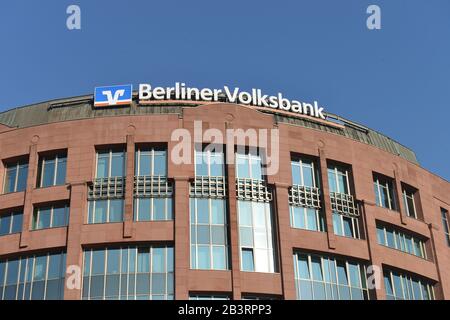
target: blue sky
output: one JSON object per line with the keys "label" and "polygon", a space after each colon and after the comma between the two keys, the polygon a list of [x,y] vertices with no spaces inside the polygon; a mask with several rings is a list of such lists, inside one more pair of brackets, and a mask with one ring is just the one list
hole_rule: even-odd
{"label": "blue sky", "polygon": [[[316,100],[330,112],[338,114],[382,132],[414,150],[423,166],[450,181],[449,116],[450,112],[450,0],[369,0],[235,1],[193,0],[189,1],[99,0],[52,0],[29,1],[15,0],[2,3],[0,8],[0,111],[22,105],[51,99],[92,93],[94,86],[143,82],[165,86],[181,80],[191,86],[208,87],[236,86],[244,89],[259,88],[268,93],[282,92],[286,97],[306,101]],[[81,6],[82,31],[69,31],[66,27],[66,9],[71,3]],[[366,9],[372,3],[381,7],[382,30],[369,31],[366,26]]]}

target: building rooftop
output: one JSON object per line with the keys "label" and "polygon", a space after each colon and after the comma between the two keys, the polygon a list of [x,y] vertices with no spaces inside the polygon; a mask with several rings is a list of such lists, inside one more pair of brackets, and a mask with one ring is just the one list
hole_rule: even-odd
{"label": "building rooftop", "polygon": [[[201,101],[159,101],[150,105],[143,105],[138,107],[137,101],[133,100],[132,106],[123,106],[104,108],[93,108],[93,95],[82,96],[48,101],[16,108],[0,113],[0,124],[13,128],[23,128],[65,121],[77,120],[111,116],[158,114],[182,114],[182,107],[194,107],[205,103]],[[348,138],[374,146],[403,158],[415,164],[419,164],[415,152],[392,139],[378,132],[356,123],[330,113],[326,113],[327,121],[308,117],[300,117],[293,115],[274,113],[275,119],[278,123],[285,123],[328,132],[344,136]],[[263,112],[273,113],[270,109],[265,110],[257,109]]]}

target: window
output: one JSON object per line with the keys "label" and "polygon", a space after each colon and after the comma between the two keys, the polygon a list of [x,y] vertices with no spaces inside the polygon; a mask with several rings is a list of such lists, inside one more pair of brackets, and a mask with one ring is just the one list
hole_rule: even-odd
{"label": "window", "polygon": [[0,214],[0,236],[2,236],[10,234],[19,233],[22,231],[23,217],[23,213],[18,211],[10,211],[12,212],[8,212]]}
{"label": "window", "polygon": [[[165,195],[167,196],[159,195],[153,196],[148,195],[141,197],[135,197],[134,202],[134,221],[158,221],[173,220],[172,196]],[[139,147],[136,153],[135,175],[142,177],[155,177],[155,183],[163,182],[165,184],[166,180],[162,181],[158,180],[159,177],[164,178],[167,176],[167,153],[165,149],[157,147]],[[158,189],[158,185],[152,186],[150,187],[153,188]],[[145,182],[144,180],[143,188],[145,188]]]}
{"label": "window", "polygon": [[423,279],[405,274],[388,270],[384,270],[384,282],[387,300],[434,300],[435,298],[433,285],[429,282]]}
{"label": "window", "polygon": [[230,300],[230,299],[229,295],[223,294],[216,294],[212,295],[204,294],[190,294],[189,296],[189,300]]}
{"label": "window", "polygon": [[290,206],[291,227],[296,228],[314,231],[325,231],[325,225],[323,217],[319,210],[312,208],[308,208],[291,205]]}
{"label": "window", "polygon": [[[317,231],[325,231],[325,227],[324,218],[321,211],[315,208],[299,206],[291,203],[290,208],[290,217],[291,227],[296,228]],[[298,185],[310,188],[318,188],[318,183],[317,179],[318,173],[316,170],[314,161],[304,158],[296,158],[291,161],[292,181],[294,185]]]}
{"label": "window", "polygon": [[226,209],[225,208],[226,203],[224,199],[190,198],[190,232],[191,254],[191,269],[227,270],[229,268],[228,259],[228,246],[227,223]]}
{"label": "window", "polygon": [[21,192],[25,190],[27,181],[28,171],[28,163],[24,161],[19,161],[14,163],[6,164],[6,173],[4,187],[4,193]]}
{"label": "window", "polygon": [[450,246],[450,228],[448,218],[448,211],[442,208],[441,209],[441,215],[443,226],[444,233],[446,238],[447,245]]}
{"label": "window", "polygon": [[158,221],[173,220],[172,197],[154,197],[152,198],[135,198],[134,211],[134,217],[135,221]]}
{"label": "window", "polygon": [[46,187],[60,185],[64,185],[66,177],[66,170],[67,158],[66,154],[57,154],[50,156],[43,156],[39,158],[38,172],[37,183],[38,187]]}
{"label": "window", "polygon": [[195,150],[195,176],[210,176],[215,177],[220,176],[224,176],[224,156],[223,152],[219,151],[213,151],[209,150],[205,151],[199,151]]}
{"label": "window", "polygon": [[240,153],[236,153],[236,177],[241,178],[253,179],[258,180],[263,180],[263,176],[262,163],[261,157],[255,153],[250,152],[245,154]]}
{"label": "window", "polygon": [[239,237],[241,257],[241,271],[276,272],[274,242],[272,230],[272,215],[269,203],[238,200]]}
{"label": "window", "polygon": [[[108,190],[119,190],[123,192],[123,180],[111,179],[114,181],[106,183],[109,184],[104,187],[106,196],[102,194],[103,198],[91,200],[89,201],[88,216],[88,224],[102,223],[121,222],[123,221],[124,206],[124,199],[119,196],[110,196],[115,193]],[[97,152],[97,165],[96,178],[102,180],[107,180],[104,178],[123,178],[125,175],[125,154],[123,151],[110,149]],[[102,190],[101,182],[94,182],[98,189]]]}
{"label": "window", "polygon": [[0,260],[0,300],[62,300],[64,296],[64,285],[66,269],[66,253],[48,253],[50,254],[25,256],[18,258]]}
{"label": "window", "polygon": [[[350,190],[350,173],[348,169],[342,166],[334,165],[328,165],[328,179],[330,192],[330,196],[333,198],[338,194],[351,195]],[[333,210],[333,228],[336,235],[355,238],[360,238],[359,226],[359,222],[357,217],[342,214],[336,210]]]}
{"label": "window", "polygon": [[135,175],[140,176],[167,176],[167,154],[166,150],[162,148],[150,147],[141,147],[136,151],[135,170]]}
{"label": "window", "polygon": [[333,212],[333,228],[336,235],[354,238],[359,239],[360,237],[359,226],[359,222],[357,218],[353,217],[345,216],[339,213],[335,212]]}
{"label": "window", "polygon": [[396,210],[394,191],[394,180],[390,178],[374,173],[373,175],[374,183],[374,190],[376,198],[376,203],[378,206],[386,208],[392,210]]}
{"label": "window", "polygon": [[125,155],[124,151],[118,151],[110,149],[109,150],[97,151],[97,165],[96,178],[121,177],[125,176]]}
{"label": "window", "polygon": [[294,255],[294,266],[297,297],[300,300],[369,300],[369,295],[367,285],[366,267],[358,262],[348,261],[327,256],[297,252]]}
{"label": "window", "polygon": [[415,255],[422,258],[427,259],[426,246],[424,241],[418,238],[394,229],[390,227],[379,224],[377,224],[377,233],[378,243],[385,246]]}
{"label": "window", "polygon": [[418,213],[417,211],[415,199],[418,192],[416,189],[407,185],[402,183],[402,191],[404,204],[407,216],[416,219],[418,219]]}
{"label": "window", "polygon": [[89,201],[88,218],[88,224],[104,223],[123,222],[124,203],[124,199],[107,199],[105,200],[101,200]]}
{"label": "window", "polygon": [[319,186],[317,178],[318,173],[315,168],[315,164],[313,160],[311,160],[304,158],[297,158],[292,160],[291,159],[292,182],[295,185],[299,185],[311,187],[317,187]]}
{"label": "window", "polygon": [[345,168],[339,166],[333,165],[332,165],[328,167],[328,174],[329,186],[330,192],[348,194],[350,194],[349,171]]}
{"label": "window", "polygon": [[174,263],[173,248],[169,247],[143,246],[137,247],[115,247],[100,249],[89,249],[84,251],[84,267],[82,293],[82,299],[88,300],[172,300],[174,293]]}
{"label": "window", "polygon": [[64,227],[68,225],[69,221],[69,206],[66,204],[57,204],[59,205],[48,206],[36,207],[34,211],[32,229],[34,230],[51,228]]}

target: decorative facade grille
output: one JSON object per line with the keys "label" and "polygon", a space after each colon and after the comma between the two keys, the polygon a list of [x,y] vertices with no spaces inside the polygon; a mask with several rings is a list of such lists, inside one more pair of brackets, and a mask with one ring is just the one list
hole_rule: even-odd
{"label": "decorative facade grille", "polygon": [[331,204],[332,209],[333,211],[343,215],[355,217],[359,216],[359,211],[353,196],[348,194],[338,193],[334,192],[330,192]]}
{"label": "decorative facade grille", "polygon": [[88,200],[109,199],[115,199],[124,197],[125,183],[125,177],[108,177],[106,178],[98,178],[94,179],[93,183],[88,187]]}
{"label": "decorative facade grille", "polygon": [[190,188],[190,196],[193,197],[221,198],[226,198],[226,188],[225,177],[221,176],[196,176],[191,183]]}
{"label": "decorative facade grille", "polygon": [[247,178],[236,178],[236,195],[239,200],[259,201],[264,202],[268,202],[272,201],[272,194],[264,180],[260,180]]}
{"label": "decorative facade grille", "polygon": [[168,180],[166,176],[153,175],[149,176],[134,176],[134,196],[138,198],[163,197],[171,197],[173,194],[173,186],[172,182]]}
{"label": "decorative facade grille", "polygon": [[298,185],[294,185],[289,188],[289,202],[291,205],[304,207],[308,208],[321,209],[320,193],[320,189],[315,187],[306,186]]}

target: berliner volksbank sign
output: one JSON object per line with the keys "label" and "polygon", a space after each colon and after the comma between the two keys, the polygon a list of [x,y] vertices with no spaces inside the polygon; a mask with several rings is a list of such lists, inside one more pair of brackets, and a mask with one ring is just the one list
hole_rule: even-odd
{"label": "berliner volksbank sign", "polygon": [[[276,95],[271,95],[263,94],[262,89],[252,89],[250,92],[242,91],[238,88],[229,88],[227,85],[220,89],[201,88],[188,87],[183,83],[176,82],[174,87],[153,87],[149,84],[140,84],[138,96],[140,105],[151,101],[164,100],[189,100],[211,102],[221,102],[225,96],[227,102],[279,110],[312,116],[318,118],[325,119],[324,108],[320,107],[317,101],[310,103],[301,102],[297,100],[290,100],[286,98],[280,93]],[[95,96],[94,106],[99,107],[111,106],[131,103],[131,99],[132,85],[120,85],[122,86],[99,87],[95,89]]]}

